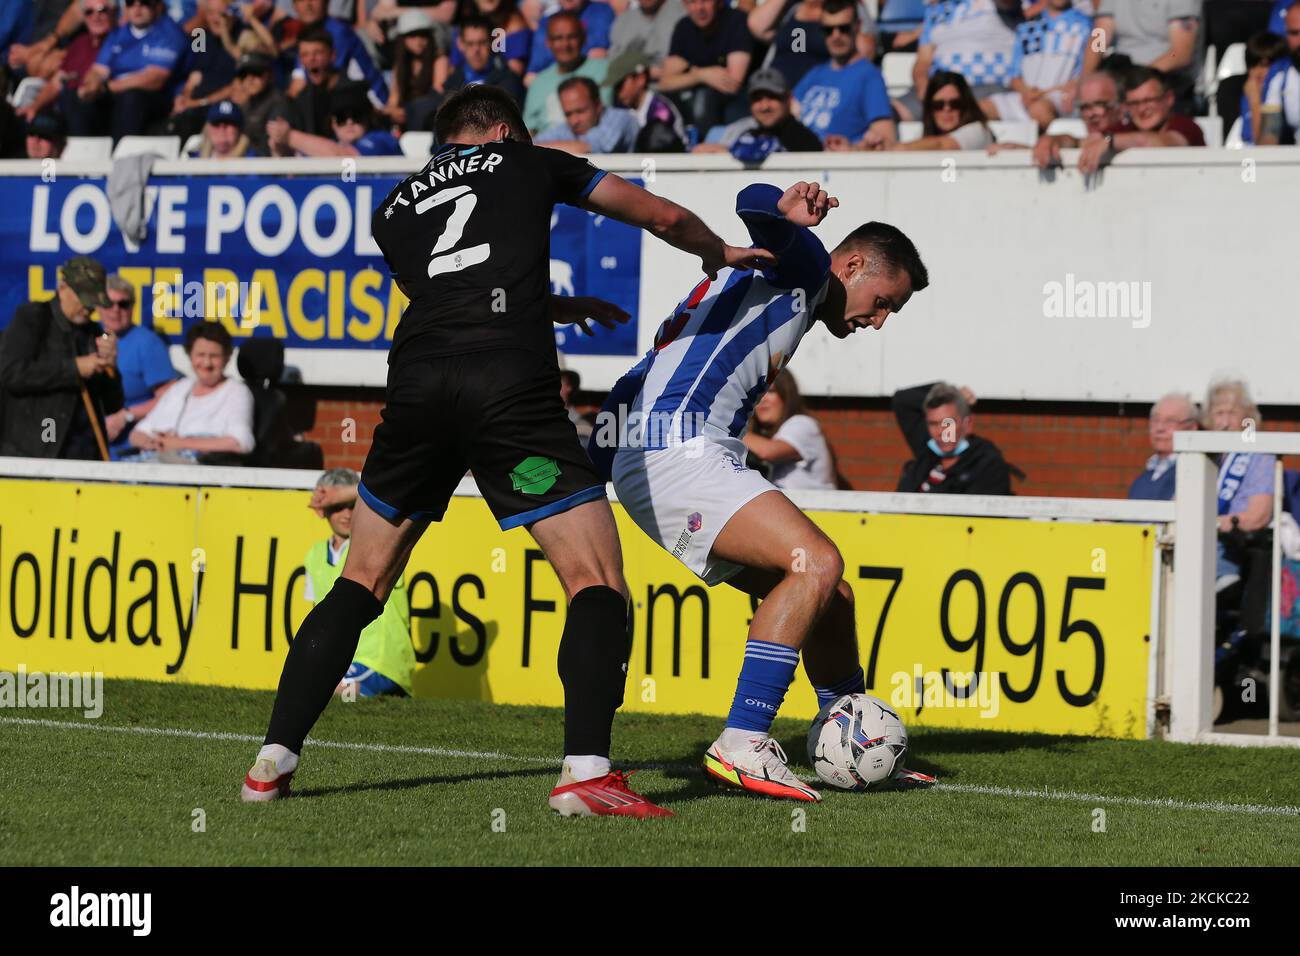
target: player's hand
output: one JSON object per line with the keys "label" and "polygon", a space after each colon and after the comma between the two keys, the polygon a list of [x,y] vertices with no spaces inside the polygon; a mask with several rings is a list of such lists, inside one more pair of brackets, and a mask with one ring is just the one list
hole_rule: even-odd
{"label": "player's hand", "polygon": [[816,226],[822,222],[831,208],[838,207],[839,201],[824,191],[819,184],[800,181],[787,189],[777,204],[778,209],[788,221],[799,226]]}
{"label": "player's hand", "polygon": [[712,261],[708,258],[702,259],[702,269],[710,280],[716,279],[719,271],[723,268],[734,268],[760,270],[770,268],[776,264],[777,260],[775,256],[765,249],[748,247],[744,248],[724,245],[721,261]]}
{"label": "player's hand", "polygon": [[594,297],[568,297],[554,296],[552,302],[553,321],[574,324],[586,335],[595,335],[594,331],[588,323],[593,321],[606,329],[612,329],[629,321],[631,317],[626,311],[615,305]]}

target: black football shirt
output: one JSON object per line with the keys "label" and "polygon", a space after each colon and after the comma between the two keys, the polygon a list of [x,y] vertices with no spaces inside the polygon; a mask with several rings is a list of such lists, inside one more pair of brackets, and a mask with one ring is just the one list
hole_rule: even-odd
{"label": "black football shirt", "polygon": [[555,149],[506,141],[479,145],[448,144],[440,148],[422,170],[402,181],[373,213],[372,233],[393,275],[412,298],[399,323],[390,354],[390,364],[399,353],[404,359],[508,348],[555,354],[555,340],[549,312],[550,227],[555,203],[577,204],[605,174],[587,161]]}

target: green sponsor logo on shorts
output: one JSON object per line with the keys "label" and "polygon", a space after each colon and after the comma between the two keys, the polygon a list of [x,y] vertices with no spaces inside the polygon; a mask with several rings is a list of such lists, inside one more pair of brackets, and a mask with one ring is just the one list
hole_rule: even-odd
{"label": "green sponsor logo on shorts", "polygon": [[513,489],[529,495],[540,495],[548,491],[555,483],[557,478],[561,473],[558,463],[553,458],[538,456],[530,456],[519,463],[510,473]]}

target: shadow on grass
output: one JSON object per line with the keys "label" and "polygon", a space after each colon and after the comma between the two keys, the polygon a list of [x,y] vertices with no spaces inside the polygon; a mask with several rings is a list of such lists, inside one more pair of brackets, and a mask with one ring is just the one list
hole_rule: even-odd
{"label": "shadow on grass", "polygon": [[324,797],[348,794],[382,791],[399,791],[431,786],[450,785],[465,783],[499,781],[504,779],[533,777],[554,778],[557,774],[557,769],[541,768],[431,776],[327,787],[293,788],[294,799]]}

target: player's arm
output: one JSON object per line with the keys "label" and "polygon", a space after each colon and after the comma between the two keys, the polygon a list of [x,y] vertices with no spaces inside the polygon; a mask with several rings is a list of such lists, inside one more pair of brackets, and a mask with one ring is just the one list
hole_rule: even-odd
{"label": "player's arm", "polygon": [[613,174],[605,173],[578,206],[646,230],[674,247],[701,258],[703,271],[711,278],[715,278],[718,271],[725,267],[760,268],[774,265],[775,257],[765,249],[741,248],[728,245],[692,212],[671,201],[655,195]]}
{"label": "player's arm", "polygon": [[586,334],[591,335],[595,334],[587,322],[592,321],[607,329],[614,329],[620,324],[628,322],[632,316],[617,306],[594,297],[580,296],[564,296],[552,294],[550,298],[550,314],[554,324],[576,324]]}
{"label": "player's arm", "polygon": [[830,257],[820,241],[808,228],[822,222],[830,209],[838,206],[838,200],[830,196],[815,183],[797,182],[784,192],[771,184],[754,184],[741,190],[736,199],[736,211],[756,245],[771,250],[778,260],[778,264],[764,274],[780,288],[804,288],[809,296],[814,295],[824,282],[830,266]]}

